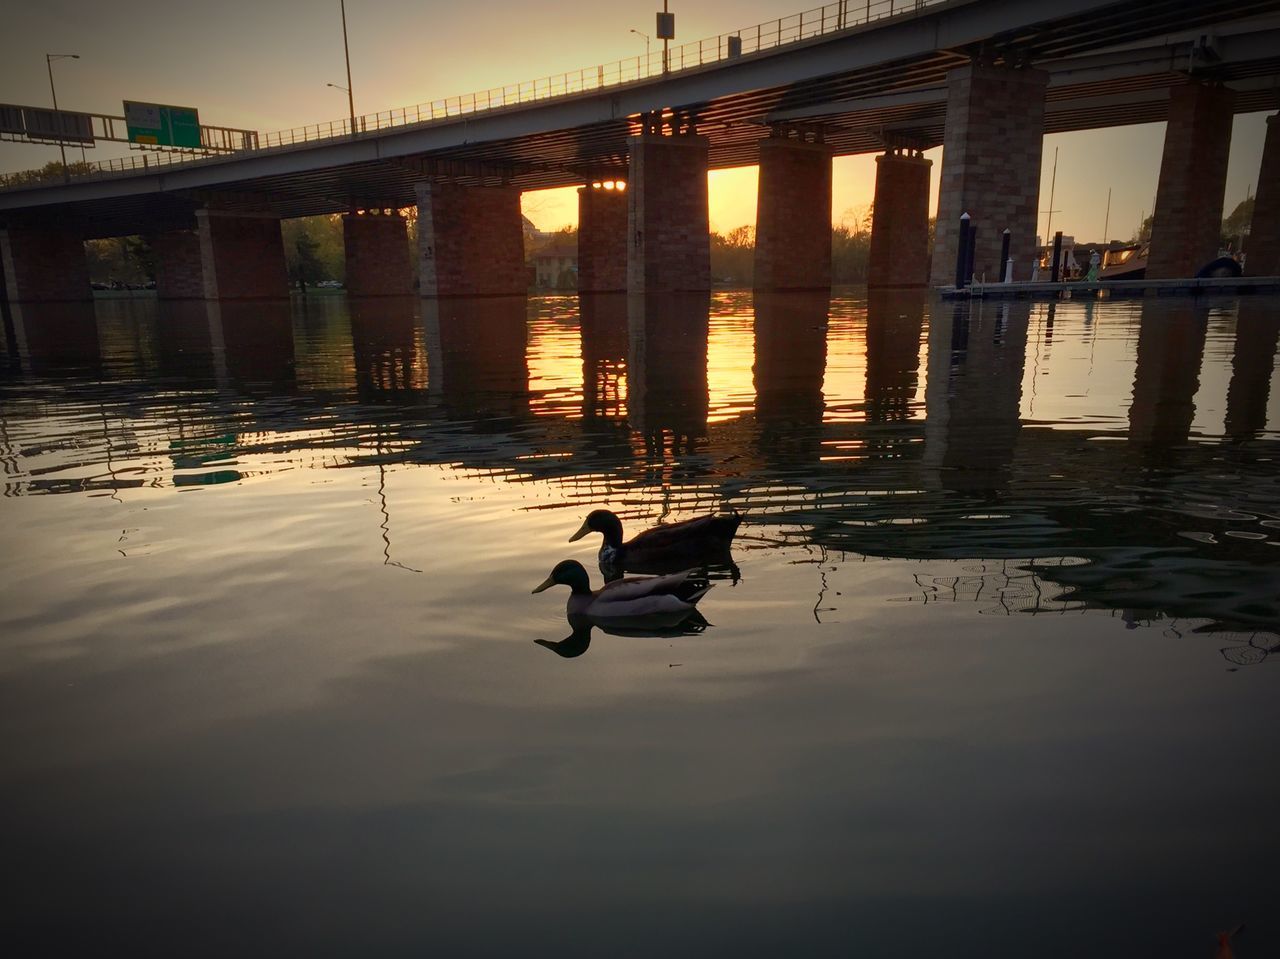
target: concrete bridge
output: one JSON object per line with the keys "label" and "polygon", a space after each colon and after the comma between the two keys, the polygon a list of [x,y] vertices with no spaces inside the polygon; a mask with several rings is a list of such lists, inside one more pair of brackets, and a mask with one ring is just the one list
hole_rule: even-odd
{"label": "concrete bridge", "polygon": [[[1044,133],[1167,120],[1148,276],[1188,276],[1216,253],[1233,113],[1280,108],[1280,1],[1220,0],[1149,2],[1105,0],[875,0],[859,18],[860,3],[838,3],[807,13],[789,41],[779,20],[776,43],[768,45],[768,24],[739,38],[746,54],[717,39],[657,76],[615,83],[580,70],[573,91],[518,103],[492,94],[458,99],[454,116],[395,110],[333,137],[318,129],[259,139],[265,147],[224,157],[102,173],[65,183],[0,189],[0,247],[7,298],[21,302],[75,299],[90,295],[81,242],[89,237],[149,235],[159,261],[158,290],[162,298],[253,299],[287,295],[280,218],[342,212],[346,231],[348,290],[353,296],[412,293],[415,273],[399,208],[418,206],[418,287],[424,296],[513,294],[525,289],[519,195],[524,190],[580,184],[580,287],[587,291],[669,292],[709,287],[706,171],[759,163],[756,284],[763,291],[829,287],[832,156],[879,151],[871,259],[871,286],[906,287],[948,283],[955,259],[955,226],[963,210],[979,225],[974,271],[997,275],[1001,230],[1009,228],[1020,279],[1031,270]],[[1280,128],[1271,123],[1259,174],[1250,273],[1280,274]],[[929,162],[920,153],[941,143],[944,149],[935,246],[927,248]]]}

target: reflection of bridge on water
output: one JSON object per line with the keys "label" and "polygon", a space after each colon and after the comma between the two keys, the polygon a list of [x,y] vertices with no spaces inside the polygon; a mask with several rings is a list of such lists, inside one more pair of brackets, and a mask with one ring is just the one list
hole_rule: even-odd
{"label": "reflection of bridge on water", "polygon": [[[247,476],[259,456],[325,467],[427,465],[516,483],[551,482],[572,505],[609,502],[634,519],[734,505],[750,516],[742,544],[809,545],[849,554],[913,559],[1038,558],[1034,574],[1077,603],[1261,628],[1277,621],[1275,534],[1258,532],[1258,510],[1275,509],[1274,484],[1257,464],[1279,443],[1264,429],[1280,321],[1260,301],[1239,301],[1223,443],[1190,441],[1209,307],[1190,301],[1145,304],[1139,326],[1128,430],[1098,443],[1099,429],[1031,428],[1019,418],[1028,351],[1029,304],[949,305],[929,320],[924,420],[915,404],[926,324],[923,296],[883,295],[868,300],[865,321],[865,387],[860,408],[832,419],[822,388],[829,354],[827,296],[759,296],[754,303],[754,404],[734,417],[711,419],[708,381],[708,296],[583,296],[578,323],[582,361],[579,409],[570,417],[531,388],[529,326],[524,298],[424,301],[390,298],[351,302],[349,326],[323,313],[337,304],[313,300],[293,314],[286,304],[166,304],[163,322],[131,324],[110,309],[63,305],[30,323],[19,308],[11,338],[24,370],[43,376],[86,369],[107,381],[112,397],[107,415],[122,426],[106,440],[121,452],[149,446],[172,457],[175,483]],[[78,480],[10,479],[7,493],[121,488],[163,481],[131,474]],[[138,436],[158,419],[174,425],[179,435]],[[1084,557],[1087,563],[1044,566],[1053,557]],[[1208,504],[1202,495],[1209,476],[1219,501]]]}

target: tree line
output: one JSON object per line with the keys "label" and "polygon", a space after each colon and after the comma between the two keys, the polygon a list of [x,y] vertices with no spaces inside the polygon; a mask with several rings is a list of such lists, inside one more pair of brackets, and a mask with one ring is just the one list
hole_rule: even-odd
{"label": "tree line", "polygon": [[[334,214],[284,220],[281,229],[288,276],[294,288],[309,289],[320,283],[344,281],[345,255],[341,215]],[[140,286],[155,280],[155,256],[145,237],[138,236],[87,241],[86,247],[91,280],[98,284]],[[870,245],[872,210],[847,211],[840,225],[832,227],[832,280],[838,284],[861,284],[866,282]],[[716,285],[748,287],[754,280],[755,229],[747,225],[723,233],[713,232],[710,237],[711,275]],[[529,260],[541,250],[576,251],[577,229],[566,227],[542,237],[530,236],[526,242],[526,256]],[[416,210],[405,211],[409,221],[409,244],[416,260]],[[930,219],[930,237],[934,222]]]}

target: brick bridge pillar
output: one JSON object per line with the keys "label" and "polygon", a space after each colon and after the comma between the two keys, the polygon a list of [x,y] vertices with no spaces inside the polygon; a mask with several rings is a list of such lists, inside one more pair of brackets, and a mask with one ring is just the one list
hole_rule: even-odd
{"label": "brick bridge pillar", "polygon": [[1267,118],[1267,131],[1255,197],[1255,203],[1249,236],[1247,243],[1246,272],[1250,275],[1280,275],[1280,113]]}
{"label": "brick bridge pillar", "polygon": [[1219,249],[1224,195],[1233,117],[1234,92],[1224,87],[1192,82],[1170,89],[1169,113],[1151,233],[1151,250],[1146,273],[1148,279],[1190,277],[1215,257]]}
{"label": "brick bridge pillar", "polygon": [[805,290],[828,290],[831,285],[831,218],[832,150],[825,145],[776,135],[760,141],[758,199],[754,275],[754,289],[762,291]]}
{"label": "brick bridge pillar", "polygon": [[1015,280],[1030,279],[1035,246],[1043,134],[1044,96],[1047,74],[1038,70],[997,67],[973,63],[950,71],[938,215],[930,282],[935,287],[954,283],[958,224],[961,214],[967,212],[978,231],[974,270],[990,279],[1003,275],[1003,264],[998,264],[1003,229],[1011,230],[1010,256],[1015,260]]}
{"label": "brick bridge pillar", "polygon": [[3,288],[10,302],[49,302],[90,300],[92,296],[83,241],[78,233],[55,229],[20,226],[12,226],[0,230],[0,267],[3,271]]}
{"label": "brick bridge pillar", "polygon": [[529,284],[524,262],[523,231],[519,190],[514,187],[474,187],[448,182],[425,181],[416,184],[418,203],[418,242],[420,293],[426,297],[460,296],[524,296]]}
{"label": "brick bridge pillar", "polygon": [[583,292],[624,292],[627,286],[627,259],[628,207],[626,189],[605,189],[603,184],[610,181],[596,181],[578,190],[579,210],[578,241],[578,291]]}
{"label": "brick bridge pillar", "polygon": [[911,288],[927,286],[929,278],[928,213],[931,162],[917,151],[894,149],[876,158],[877,165],[867,283],[869,288]]}
{"label": "brick bridge pillar", "polygon": [[350,296],[404,296],[413,293],[413,265],[409,246],[406,221],[397,211],[390,214],[372,213],[352,213],[342,216],[345,257],[345,287]]}
{"label": "brick bridge pillar", "polygon": [[156,266],[156,287],[158,299],[200,299],[205,297],[200,234],[198,230],[175,229],[149,235],[147,239],[155,256]]}
{"label": "brick bridge pillar", "polygon": [[[203,295],[205,299],[220,300],[284,298],[288,296],[288,280],[279,217],[270,213],[202,209],[195,212],[200,251]],[[179,263],[185,258],[178,253],[174,258]],[[180,240],[175,249],[185,249]]]}
{"label": "brick bridge pillar", "polygon": [[709,139],[689,132],[668,136],[650,132],[629,138],[630,172],[628,183],[628,291],[634,293],[707,291],[710,287],[710,253],[707,182]]}

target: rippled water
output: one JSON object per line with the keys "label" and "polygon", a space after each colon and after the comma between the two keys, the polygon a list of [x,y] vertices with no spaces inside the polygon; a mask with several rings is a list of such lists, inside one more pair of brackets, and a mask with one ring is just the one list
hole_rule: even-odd
{"label": "rippled water", "polygon": [[[22,955],[95,954],[123,945],[135,954],[614,955],[1209,955],[1215,934],[1244,920],[1240,955],[1280,952],[1280,830],[1271,811],[1280,794],[1272,731],[1280,715],[1280,386],[1275,368],[1280,299],[960,304],[851,292],[835,296],[496,299],[449,302],[308,298],[272,307],[102,299],[95,306],[19,307],[5,331],[8,367],[0,378],[5,499],[0,502],[0,820],[11,890],[0,916]],[[700,607],[713,626],[685,637],[592,636],[581,656],[563,659],[533,642],[567,637],[563,591],[529,594],[561,558],[593,564],[597,538],[566,542],[594,507],[614,508],[629,532],[723,508],[744,513],[734,559]]]}

